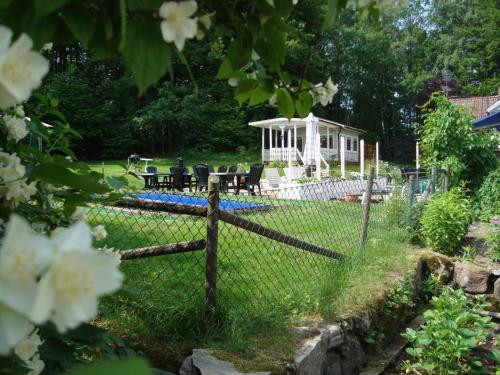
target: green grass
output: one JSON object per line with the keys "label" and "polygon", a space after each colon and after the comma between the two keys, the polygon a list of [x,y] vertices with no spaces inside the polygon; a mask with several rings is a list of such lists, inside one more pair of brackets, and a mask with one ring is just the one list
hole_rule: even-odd
{"label": "green grass", "polygon": [[[371,294],[380,292],[394,281],[394,276],[404,272],[410,262],[406,254],[406,239],[401,230],[395,230],[394,221],[389,218],[390,206],[386,204],[372,205],[372,213],[368,244],[361,257],[352,262],[340,262],[275,242],[223,223],[219,223],[218,273],[218,328],[209,334],[204,333],[203,324],[205,262],[204,251],[122,262],[122,268],[126,276],[126,287],[139,292],[136,296],[114,298],[104,304],[104,312],[113,328],[120,333],[147,343],[145,350],[155,363],[165,366],[176,362],[193,347],[209,347],[219,349],[222,356],[237,360],[241,367],[256,370],[275,365],[291,357],[296,339],[286,327],[302,323],[307,319],[330,320],[342,312],[361,309]],[[241,214],[250,220],[320,246],[351,255],[357,250],[361,219],[361,205],[343,202],[292,201],[255,197],[233,197],[240,200],[261,201],[273,205],[275,209]],[[90,220],[93,224],[105,224],[108,234],[106,245],[120,250],[197,239],[206,238],[206,219],[165,213],[97,207],[91,211]],[[170,355],[165,354],[165,345],[171,348]],[[163,355],[155,351],[156,346],[161,346]]]}

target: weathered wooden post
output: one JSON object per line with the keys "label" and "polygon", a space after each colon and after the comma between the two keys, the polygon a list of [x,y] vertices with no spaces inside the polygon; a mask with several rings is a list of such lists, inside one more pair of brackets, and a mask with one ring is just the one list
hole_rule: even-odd
{"label": "weathered wooden post", "polygon": [[210,330],[215,321],[217,298],[217,289],[216,285],[217,279],[217,257],[218,235],[219,203],[219,177],[210,175],[208,181],[208,194],[207,217],[207,242],[205,278],[205,323],[207,330]]}
{"label": "weathered wooden post", "polygon": [[416,183],[415,176],[411,175],[409,179],[408,186],[408,194],[407,207],[408,223],[411,227],[412,223],[412,212],[414,200],[415,190]]}
{"label": "weathered wooden post", "polygon": [[366,192],[365,197],[363,201],[363,210],[362,227],[361,231],[359,248],[358,252],[360,252],[364,246],[366,242],[368,226],[369,222],[369,214],[370,210],[371,200],[375,170],[374,166],[370,166],[368,178],[366,188]]}
{"label": "weathered wooden post", "polygon": [[449,191],[450,185],[450,166],[448,165],[446,165],[444,175],[444,191],[447,192]]}
{"label": "weathered wooden post", "polygon": [[437,169],[435,165],[432,166],[431,183],[431,188],[430,192],[431,194],[435,192],[437,181]]}

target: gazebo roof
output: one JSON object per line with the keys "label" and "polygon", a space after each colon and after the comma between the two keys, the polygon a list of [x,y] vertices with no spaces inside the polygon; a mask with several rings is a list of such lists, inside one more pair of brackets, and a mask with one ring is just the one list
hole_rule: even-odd
{"label": "gazebo roof", "polygon": [[[308,120],[308,118],[291,118],[289,121],[287,118],[279,117],[281,118],[276,118],[257,121],[250,122],[249,125],[250,126],[262,128],[270,128],[268,127],[277,128],[290,129],[295,126],[298,128],[305,127]],[[324,126],[333,127],[338,127],[360,133],[364,133],[367,131],[349,126],[333,121],[313,116],[313,119],[317,121],[320,125]]]}

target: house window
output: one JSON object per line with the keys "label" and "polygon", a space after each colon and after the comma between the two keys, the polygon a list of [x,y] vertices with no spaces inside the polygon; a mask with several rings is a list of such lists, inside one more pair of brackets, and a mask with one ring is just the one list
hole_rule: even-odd
{"label": "house window", "polygon": [[346,149],[347,151],[351,151],[351,139],[352,138],[348,137],[347,138],[346,144],[347,143]]}
{"label": "house window", "polygon": [[321,136],[320,141],[320,147],[323,148],[327,148],[327,137],[325,136]]}
{"label": "house window", "polygon": [[353,151],[357,152],[358,150],[358,141],[359,140],[355,139],[353,141]]}

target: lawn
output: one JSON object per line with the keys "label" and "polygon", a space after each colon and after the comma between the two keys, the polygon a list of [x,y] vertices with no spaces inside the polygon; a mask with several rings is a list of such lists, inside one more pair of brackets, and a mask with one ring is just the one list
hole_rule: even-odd
{"label": "lawn", "polygon": [[[273,365],[273,361],[289,358],[295,344],[295,337],[285,328],[291,324],[300,324],[306,319],[332,319],[341,311],[362,308],[368,294],[375,293],[375,287],[391,285],[393,276],[408,268],[410,261],[405,255],[406,247],[404,234],[390,217],[394,204],[374,204],[372,210],[368,244],[362,256],[354,261],[340,262],[275,242],[223,223],[219,223],[218,277],[219,325],[217,330],[208,335],[203,333],[204,271],[204,251],[123,262],[122,268],[126,275],[126,287],[135,292],[131,296],[108,300],[104,309],[109,324],[121,334],[133,338],[146,345],[148,354],[164,366],[178,362],[193,346],[218,348],[229,357],[236,355],[243,358],[240,365],[247,368]],[[266,197],[231,197],[230,199],[257,201],[274,206],[272,210],[243,213],[247,219],[317,245],[350,255],[358,249],[362,206],[357,203],[284,200]],[[120,250],[195,239],[204,239],[206,235],[206,219],[189,216],[139,210],[124,210],[107,207],[95,207],[89,217],[92,224],[105,224],[108,234],[105,244]],[[171,344],[171,353],[161,355],[154,350],[160,341],[163,348]],[[264,363],[261,356],[274,352]],[[370,285],[364,285],[364,280],[370,280]]]}

